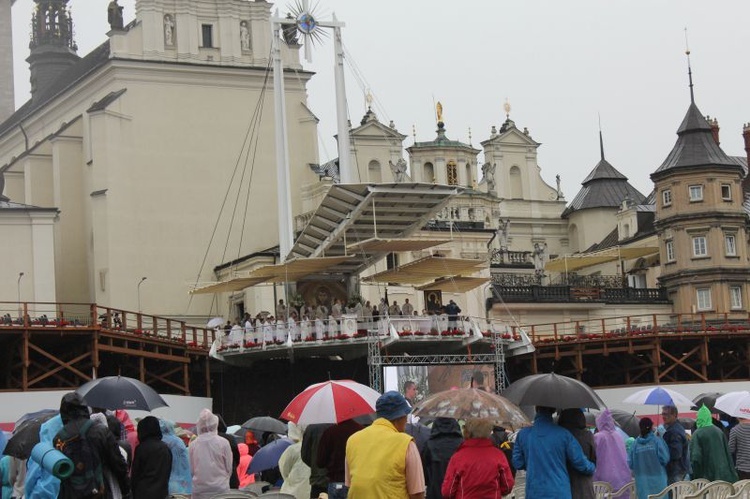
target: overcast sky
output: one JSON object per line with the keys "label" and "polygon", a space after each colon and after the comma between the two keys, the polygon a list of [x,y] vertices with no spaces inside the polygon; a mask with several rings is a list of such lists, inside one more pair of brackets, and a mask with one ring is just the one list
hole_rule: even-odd
{"label": "overcast sky", "polygon": [[[409,135],[403,146],[413,144],[412,125],[416,127],[417,141],[434,139],[434,101],[442,102],[448,138],[468,142],[471,128],[473,146],[488,138],[491,127],[505,121],[503,107],[506,97],[512,106],[511,117],[519,128],[528,127],[534,140],[541,142],[539,161],[544,179],[553,186],[555,174],[561,174],[565,196],[570,202],[580,188],[580,183],[599,160],[598,117],[600,113],[607,159],[646,195],[653,188],[648,175],[658,167],[674,145],[676,130],[689,105],[684,27],[688,29],[697,104],[703,113],[719,118],[722,148],[730,155],[745,156],[741,134],[743,123],[750,122],[750,0],[573,0],[480,1],[414,0],[320,0],[315,7],[321,19],[329,19],[333,11],[345,24],[343,38],[350,63],[362,74],[357,78],[349,68],[346,82],[351,122],[358,124],[365,110],[364,89],[369,86],[376,100],[374,109],[383,123],[393,120],[400,132]],[[335,157],[335,103],[333,91],[332,48],[329,40],[315,47],[313,64],[306,66],[318,73],[309,87],[310,106],[320,119],[321,162]],[[82,56],[104,40],[107,29],[105,0],[71,0],[77,42]],[[28,42],[32,0],[18,0],[13,8],[16,94],[17,106],[28,100]],[[121,0],[126,24],[134,17],[134,0]],[[283,13],[292,2],[277,4]]]}

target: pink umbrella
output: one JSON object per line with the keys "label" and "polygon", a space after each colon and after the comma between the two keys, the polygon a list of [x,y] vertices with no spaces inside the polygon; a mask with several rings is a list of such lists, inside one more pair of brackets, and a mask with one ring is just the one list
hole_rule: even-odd
{"label": "pink umbrella", "polygon": [[375,403],[381,394],[367,386],[350,380],[333,380],[311,385],[292,400],[283,411],[280,417],[300,425],[304,425],[320,423],[331,423],[335,424],[356,417],[375,412]]}

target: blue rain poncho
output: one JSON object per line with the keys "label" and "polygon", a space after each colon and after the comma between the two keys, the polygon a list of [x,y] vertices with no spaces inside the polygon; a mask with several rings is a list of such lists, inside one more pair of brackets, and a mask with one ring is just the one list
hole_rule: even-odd
{"label": "blue rain poncho", "polygon": [[0,481],[2,484],[2,499],[10,499],[12,496],[13,487],[10,481],[10,472],[11,456],[2,456],[0,459]]}
{"label": "blue rain poncho", "polygon": [[182,439],[176,436],[174,429],[175,427],[173,422],[161,419],[159,422],[162,435],[162,440],[170,449],[172,456],[172,466],[169,481],[169,494],[186,494],[188,495],[192,493],[192,478],[190,466],[188,450]]}
{"label": "blue rain poncho", "polygon": [[[56,478],[50,473],[46,471],[32,459],[28,460],[26,479],[25,482],[25,499],[43,499],[58,498],[60,487],[60,480]],[[40,425],[40,442],[52,443],[55,436],[63,427],[63,422],[59,414]]]}
{"label": "blue rain poncho", "polygon": [[526,497],[530,499],[545,498],[571,499],[570,481],[566,466],[566,462],[583,474],[592,475],[596,466],[584,456],[581,446],[569,431],[556,425],[549,414],[537,413],[532,427],[519,430],[513,450],[512,461],[515,469],[527,470]]}
{"label": "blue rain poncho", "polygon": [[630,450],[628,458],[628,464],[634,473],[637,497],[639,499],[648,499],[648,494],[656,494],[662,491],[667,485],[666,465],[670,458],[669,450],[663,439],[650,432],[645,437],[641,436],[636,439]]}

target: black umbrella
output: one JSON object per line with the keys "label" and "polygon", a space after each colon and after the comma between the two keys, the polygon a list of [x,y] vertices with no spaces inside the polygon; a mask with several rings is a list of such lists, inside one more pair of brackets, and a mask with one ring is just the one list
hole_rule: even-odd
{"label": "black umbrella", "polygon": [[627,435],[634,438],[640,436],[640,426],[639,428],[640,418],[636,416],[634,412],[632,413],[623,410],[611,409],[610,411],[615,422]]}
{"label": "black umbrella", "polygon": [[705,392],[707,393],[702,393],[691,400],[695,404],[690,408],[695,411],[699,410],[702,405],[704,405],[714,413],[722,412],[714,408],[717,398],[725,394],[718,392]]}
{"label": "black umbrella", "polygon": [[261,416],[257,417],[253,417],[242,424],[242,428],[256,432],[266,432],[278,434],[287,434],[287,425],[281,421],[272,417],[266,416]]}
{"label": "black umbrella", "polygon": [[501,395],[520,406],[524,405],[545,406],[561,409],[572,408],[586,408],[603,409],[607,407],[599,396],[586,384],[575,379],[553,373],[546,373],[527,376],[511,384]]}
{"label": "black umbrella", "polygon": [[90,407],[103,408],[112,410],[121,409],[129,409],[151,411],[156,408],[169,406],[166,402],[154,389],[136,379],[120,376],[110,376],[92,380],[81,386],[76,391]]}
{"label": "black umbrella", "polygon": [[18,421],[11,437],[8,441],[3,453],[23,460],[28,459],[34,446],[40,441],[40,428],[42,424],[57,415],[59,411],[45,410],[22,416]]}

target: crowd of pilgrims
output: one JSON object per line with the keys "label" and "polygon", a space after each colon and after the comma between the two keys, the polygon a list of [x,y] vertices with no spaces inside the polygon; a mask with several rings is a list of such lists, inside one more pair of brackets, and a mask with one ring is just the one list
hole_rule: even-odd
{"label": "crowd of pilgrims", "polygon": [[366,330],[376,326],[381,317],[424,317],[431,316],[436,319],[441,315],[446,315],[451,329],[456,329],[458,316],[462,311],[453,300],[444,306],[435,303],[420,312],[415,309],[407,297],[401,306],[395,300],[389,305],[385,298],[381,298],[379,304],[373,306],[369,300],[364,303],[357,301],[350,305],[343,304],[340,299],[334,299],[329,309],[324,303],[316,306],[306,305],[299,307],[288,306],[281,298],[275,308],[275,315],[265,312],[253,316],[249,313],[217,328],[222,330],[223,334],[222,340],[225,346],[236,345],[243,345],[247,343],[262,344],[282,343],[290,339],[296,342],[306,338],[321,339],[328,336],[336,336],[341,332],[341,322],[345,314],[356,318],[359,330]]}
{"label": "crowd of pilgrims", "polygon": [[[282,435],[263,433],[258,440],[252,431],[241,431],[241,441],[229,434],[221,417],[203,408],[193,433],[175,427],[173,423],[150,415],[138,421],[136,427],[124,411],[91,410],[75,392],[63,396],[59,414],[41,425],[40,442],[57,442],[63,429],[92,420],[87,438],[101,467],[102,486],[98,495],[82,496],[69,479],[60,481],[31,458],[26,462],[5,455],[0,462],[3,498],[45,499],[50,498],[76,499],[85,497],[151,499],[164,499],[174,494],[190,495],[195,499],[208,499],[232,489],[242,489],[261,479],[268,487],[301,499],[327,497],[331,499],[346,498],[350,485],[354,486],[349,459],[354,435],[371,426],[382,425],[408,435],[417,452],[404,467],[384,468],[381,473],[414,475],[406,481],[418,491],[404,497],[436,499],[479,499],[509,494],[515,483],[517,470],[523,470],[527,499],[563,498],[594,499],[593,481],[604,481],[616,490],[635,479],[637,498],[644,499],[663,490],[668,483],[693,478],[729,481],[750,478],[750,420],[741,419],[728,429],[719,423],[704,405],[698,412],[695,432],[687,433],[677,418],[676,408],[667,406],[662,414],[665,423],[657,428],[649,417],[640,419],[640,437],[628,437],[618,428],[608,408],[596,417],[596,428],[588,428],[583,410],[564,409],[553,420],[553,408],[537,407],[533,425],[512,433],[486,419],[470,419],[462,424],[452,418],[435,418],[426,424],[410,414],[411,406],[399,392],[388,392],[380,397],[376,421],[348,419],[336,425],[318,424],[302,427],[289,422],[287,438],[292,441],[282,454],[277,465],[258,474],[247,473],[255,453]],[[368,497],[390,499],[386,494],[364,495]],[[391,404],[388,410],[382,409],[380,398]]]}

